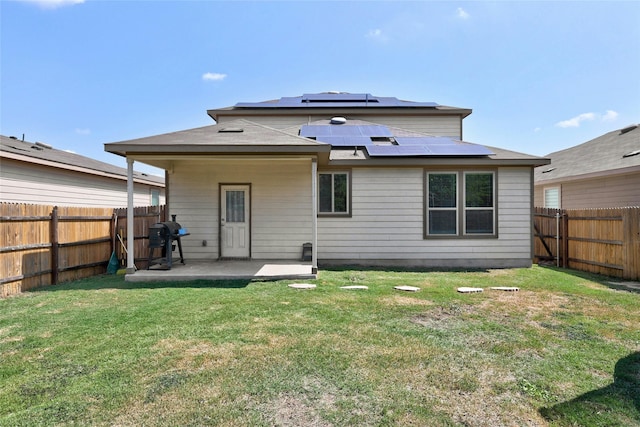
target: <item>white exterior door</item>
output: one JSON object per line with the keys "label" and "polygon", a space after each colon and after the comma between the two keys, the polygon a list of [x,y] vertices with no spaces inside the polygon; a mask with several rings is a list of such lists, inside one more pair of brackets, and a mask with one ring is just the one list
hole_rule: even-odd
{"label": "white exterior door", "polygon": [[221,258],[250,258],[250,185],[223,185],[221,188],[221,210],[220,225],[221,231],[220,236]]}

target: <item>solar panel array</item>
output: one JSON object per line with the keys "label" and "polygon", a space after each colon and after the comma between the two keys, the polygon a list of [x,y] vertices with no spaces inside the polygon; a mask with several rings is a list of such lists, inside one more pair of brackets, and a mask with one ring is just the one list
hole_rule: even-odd
{"label": "solar panel array", "polygon": [[[483,156],[495,154],[485,147],[457,140],[450,137],[434,136],[394,137],[391,131],[388,127],[380,125],[304,125],[300,131],[300,136],[312,138],[319,142],[330,144],[335,147],[365,147],[370,157],[458,156]],[[389,144],[377,145],[373,139],[389,138]]]}
{"label": "solar panel array", "polygon": [[333,108],[340,107],[437,107],[439,104],[432,102],[421,102],[403,101],[393,97],[377,97],[370,94],[330,93],[321,93],[317,94],[304,94],[298,97],[283,97],[278,100],[269,102],[240,102],[235,105],[236,108],[325,108],[329,107]]}

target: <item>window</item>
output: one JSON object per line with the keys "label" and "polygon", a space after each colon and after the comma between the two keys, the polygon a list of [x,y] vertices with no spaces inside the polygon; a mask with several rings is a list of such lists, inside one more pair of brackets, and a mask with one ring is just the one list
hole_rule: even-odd
{"label": "window", "polygon": [[349,172],[324,172],[319,174],[318,187],[319,185],[319,207],[318,209],[320,214],[336,214],[349,215],[350,196]]}
{"label": "window", "polygon": [[551,208],[560,209],[560,191],[559,187],[544,188],[544,208]]}
{"label": "window", "polygon": [[457,226],[457,174],[453,173],[428,173],[428,235],[457,235],[458,231]]}
{"label": "window", "polygon": [[156,189],[151,189],[151,206],[159,206],[160,202],[160,191]]}
{"label": "window", "polygon": [[477,235],[495,236],[495,172],[427,172],[426,236],[449,236],[453,237]]}
{"label": "window", "polygon": [[464,205],[465,215],[465,234],[494,234],[494,177],[493,173],[474,173],[469,172],[464,174],[465,182],[465,201]]}

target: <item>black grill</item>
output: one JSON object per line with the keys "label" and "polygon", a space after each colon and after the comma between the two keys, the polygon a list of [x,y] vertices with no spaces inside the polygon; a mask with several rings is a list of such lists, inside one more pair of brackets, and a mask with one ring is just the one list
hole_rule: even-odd
{"label": "black grill", "polygon": [[[172,253],[175,247],[176,242],[179,250],[181,264],[185,264],[181,243],[181,237],[189,234],[180,224],[175,221],[177,215],[172,215],[173,221],[169,221],[157,223],[149,227],[149,236],[148,234],[149,244],[148,269],[153,265],[161,265],[154,269],[171,269],[172,265]],[[154,258],[154,253],[157,249],[161,250],[161,258]]]}

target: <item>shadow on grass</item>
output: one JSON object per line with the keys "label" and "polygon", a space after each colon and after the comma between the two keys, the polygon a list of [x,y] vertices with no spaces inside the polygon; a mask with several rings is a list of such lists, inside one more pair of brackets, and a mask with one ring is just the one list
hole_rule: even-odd
{"label": "shadow on grass", "polygon": [[400,273],[404,272],[409,273],[454,273],[485,273],[489,272],[489,269],[477,268],[468,268],[454,267],[450,268],[426,267],[418,267],[386,266],[377,266],[355,265],[322,265],[320,262],[319,267],[320,271],[334,271],[338,272],[345,271],[362,271],[360,272],[375,271]]}
{"label": "shadow on grass", "polygon": [[539,267],[548,269],[577,277],[587,280],[599,283],[611,289],[636,293],[640,293],[640,286],[638,286],[637,282],[633,282],[616,277],[601,275],[593,273],[553,266],[540,265]]}
{"label": "shadow on grass", "polygon": [[125,281],[123,275],[106,275],[95,276],[53,286],[49,286],[32,289],[30,292],[49,292],[73,290],[89,290],[112,289],[132,290],[137,289],[187,288],[207,288],[230,289],[237,289],[246,288],[250,283],[257,282],[254,280],[241,279],[235,280],[204,280],[182,281],[130,282]]}
{"label": "shadow on grass", "polygon": [[546,420],[563,425],[597,426],[612,425],[628,425],[630,421],[640,422],[640,352],[634,352],[616,362],[613,383],[603,388],[586,393],[571,400],[546,408],[542,408],[538,411]]}

